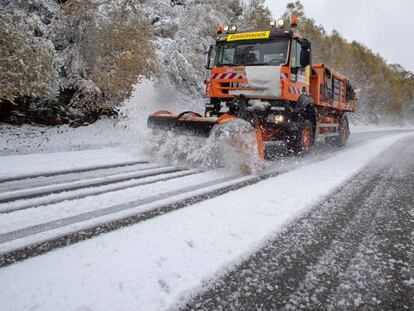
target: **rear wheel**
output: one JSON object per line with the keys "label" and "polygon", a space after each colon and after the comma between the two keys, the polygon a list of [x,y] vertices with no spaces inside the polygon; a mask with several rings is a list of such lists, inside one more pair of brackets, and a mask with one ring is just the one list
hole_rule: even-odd
{"label": "rear wheel", "polygon": [[291,135],[287,141],[287,147],[289,152],[295,155],[303,155],[309,153],[312,147],[314,142],[314,138],[312,124],[309,120],[304,120],[301,124],[299,128],[296,132]]}
{"label": "rear wheel", "polygon": [[338,147],[343,147],[345,146],[350,135],[349,126],[349,124],[346,116],[343,116],[340,121],[339,128],[339,135],[332,137],[327,138],[326,141],[329,144]]}

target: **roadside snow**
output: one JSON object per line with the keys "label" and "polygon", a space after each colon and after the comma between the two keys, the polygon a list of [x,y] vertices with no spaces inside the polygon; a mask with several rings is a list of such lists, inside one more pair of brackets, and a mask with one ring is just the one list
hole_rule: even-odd
{"label": "roadside snow", "polygon": [[412,130],[414,129],[413,125],[406,124],[408,125],[400,127],[393,126],[389,126],[371,125],[350,125],[351,134],[352,133],[358,133],[365,132],[363,133],[372,132],[376,132],[397,131]]}
{"label": "roadside snow", "polygon": [[203,109],[205,103],[199,98],[190,99],[179,93],[169,85],[144,79],[136,88],[131,98],[122,105],[119,117],[114,119],[107,118],[99,120],[95,123],[87,126],[73,128],[66,125],[55,127],[35,126],[31,125],[15,126],[0,123],[0,155],[6,155],[70,151],[120,146],[127,147],[141,152],[147,148],[146,142],[148,136],[147,119],[150,114],[158,110],[170,110],[174,112],[181,112],[187,110]]}
{"label": "roadside snow", "polygon": [[5,310],[23,310],[30,309],[53,310],[165,310],[180,304],[201,288],[202,282],[212,278],[251,254],[285,225],[300,215],[360,170],[399,139],[410,134],[400,134],[379,139],[360,147],[344,151],[326,160],[314,163],[255,185],[232,192],[115,232],[110,233],[0,269],[0,300]]}

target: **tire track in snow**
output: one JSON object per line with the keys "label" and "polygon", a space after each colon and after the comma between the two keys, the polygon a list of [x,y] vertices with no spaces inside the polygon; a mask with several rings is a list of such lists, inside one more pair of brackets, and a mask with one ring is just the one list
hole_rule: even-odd
{"label": "tire track in snow", "polygon": [[[186,171],[184,169],[171,167],[166,167],[164,168],[150,169],[146,170],[98,178],[93,178],[93,179],[55,185],[44,186],[39,188],[25,189],[11,192],[1,193],[0,196],[0,204],[5,204],[21,200],[27,200],[46,196],[52,194],[57,194],[59,193],[73,191],[90,187],[96,187],[110,185],[116,183],[120,183],[136,179],[140,179]],[[44,203],[14,208],[0,208],[0,213],[7,213],[23,209],[44,205]],[[55,203],[53,202],[47,202],[47,204]],[[195,171],[191,171],[191,173],[195,173]]]}
{"label": "tire track in snow", "polygon": [[[89,239],[98,235],[109,232],[147,220],[164,214],[211,198],[240,188],[253,183],[250,181],[228,186],[218,190],[209,191],[199,195],[189,197],[171,204],[163,204],[158,207],[146,212],[137,213],[135,215],[111,221],[76,232],[71,233],[29,246],[4,254],[0,254],[0,267],[6,266],[15,262],[45,253],[56,248],[70,245],[83,240]],[[62,220],[57,221],[0,235],[0,243],[17,239],[43,231],[62,227]],[[98,214],[94,212],[72,217],[64,220],[64,225],[123,210],[135,207],[140,204],[150,203],[149,199],[135,202],[111,207]],[[201,187],[193,187],[193,190],[200,189],[207,186],[206,184]],[[151,200],[160,199],[159,195],[150,198]],[[222,181],[231,181],[233,177]],[[177,195],[180,194],[176,192],[169,195]]]}
{"label": "tire track in snow", "polygon": [[[117,218],[73,232],[61,235],[58,235],[38,243],[34,243],[6,253],[0,254],[0,267],[6,266],[21,260],[36,256],[57,248],[70,245],[103,234],[153,218],[221,195],[259,182],[265,179],[279,175],[288,171],[285,170],[277,170],[260,175],[252,176],[243,176],[237,175],[213,180],[197,185],[180,190],[155,195],[151,197],[110,207],[100,210],[96,210],[86,213],[18,230],[0,235],[0,244],[9,242],[36,234],[55,229],[87,220],[92,220],[103,216],[112,214],[141,206],[168,199],[173,202],[167,203],[161,203],[147,211],[134,213],[133,215]],[[186,197],[175,200],[173,199],[183,195]]]}
{"label": "tire track in snow", "polygon": [[[103,187],[94,186],[88,187],[88,190],[81,193],[75,191],[75,192],[64,193],[60,196],[56,198],[50,198],[46,195],[46,197],[39,200],[31,200],[22,202],[11,207],[1,208],[0,206],[0,214],[9,213],[21,210],[60,203],[69,200],[77,200],[92,196],[103,194],[115,191],[125,190],[133,187],[149,185],[159,182],[163,182],[200,173],[200,171],[194,170],[183,170],[178,172],[168,173],[164,173],[155,175],[129,179],[123,182],[114,182],[113,184],[109,184],[110,187]],[[147,178],[149,177],[155,177],[153,178]],[[67,190],[62,191],[66,192]]]}
{"label": "tire track in snow", "polygon": [[125,162],[113,164],[102,165],[98,165],[90,166],[82,168],[77,168],[64,170],[60,170],[31,174],[26,174],[13,177],[8,177],[0,178],[0,184],[3,183],[28,179],[38,178],[39,177],[50,177],[68,174],[75,173],[80,173],[93,171],[105,169],[116,168],[126,167],[141,164],[148,164],[148,161],[131,161],[129,162]]}
{"label": "tire track in snow", "polygon": [[138,207],[154,202],[179,195],[185,193],[209,187],[218,184],[228,182],[236,178],[232,176],[221,179],[211,181],[182,189],[154,195],[143,199],[139,199],[131,202],[115,205],[109,207],[88,212],[52,221],[10,232],[4,234],[0,234],[0,244],[32,235],[55,229],[76,223],[77,223],[126,210],[127,209]]}
{"label": "tire track in snow", "polygon": [[92,171],[76,173],[70,173],[48,177],[38,177],[1,183],[0,184],[0,193],[17,191],[26,189],[35,188],[74,182],[82,180],[98,178],[102,178],[111,176],[130,173],[152,169],[164,167],[158,164],[153,164],[147,163],[113,168],[103,169]]}

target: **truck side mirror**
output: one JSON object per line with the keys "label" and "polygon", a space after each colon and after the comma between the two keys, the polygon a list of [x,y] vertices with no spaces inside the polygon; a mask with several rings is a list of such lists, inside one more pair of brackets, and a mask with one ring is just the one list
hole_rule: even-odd
{"label": "truck side mirror", "polygon": [[211,53],[213,49],[213,47],[214,46],[210,45],[209,49],[205,55],[205,68],[209,70],[210,68],[211,70],[211,63],[210,65],[211,59]]}
{"label": "truck side mirror", "polygon": [[301,45],[302,43],[302,48],[305,49],[311,49],[311,42],[307,40],[302,40]]}
{"label": "truck side mirror", "polygon": [[302,48],[300,55],[300,63],[301,67],[305,67],[309,65],[310,65],[310,51],[307,49]]}

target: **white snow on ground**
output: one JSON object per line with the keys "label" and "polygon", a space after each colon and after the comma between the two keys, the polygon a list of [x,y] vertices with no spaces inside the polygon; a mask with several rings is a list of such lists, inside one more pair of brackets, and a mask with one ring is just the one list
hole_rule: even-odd
{"label": "white snow on ground", "polygon": [[136,203],[136,206],[115,212],[90,219],[78,222],[54,229],[38,233],[33,233],[26,237],[2,243],[0,249],[0,253],[4,253],[25,247],[40,242],[45,241],[71,233],[78,232],[98,225],[107,223],[132,216],[164,206],[168,204],[174,204],[183,200],[191,198],[237,184],[243,182],[248,181],[252,177],[245,176],[237,178],[233,176],[229,176],[226,181],[222,179],[219,183],[217,180],[210,180],[207,182],[211,185],[206,186],[206,185],[201,186],[197,185],[192,186],[192,189],[184,188],[184,191],[174,191],[174,195],[163,196],[165,193],[156,194],[146,203],[140,203],[130,202],[131,204]]}
{"label": "white snow on ground", "polygon": [[176,306],[200,288],[202,283],[253,252],[287,223],[304,212],[369,163],[375,157],[399,139],[409,134],[400,134],[379,139],[366,145],[342,152],[326,160],[320,161],[268,180],[156,218],[148,221],[61,249],[0,269],[0,299],[3,310],[23,310],[30,309],[55,310],[163,310]]}
{"label": "white snow on ground", "polygon": [[1,157],[0,176],[0,180],[9,177],[17,178],[23,176],[34,174],[57,172],[73,169],[84,169],[96,167],[102,165],[113,165],[138,161],[146,159],[141,156],[140,158],[134,153],[124,149],[116,148],[103,148],[101,149],[96,149],[73,152],[64,152],[43,154],[19,155],[5,156]]}
{"label": "white snow on ground", "polygon": [[[180,183],[175,180],[162,181],[157,183],[134,187],[129,188],[117,191],[113,191],[97,196],[90,196],[76,201],[76,204],[70,200],[40,208],[23,210],[8,214],[1,215],[1,220],[4,223],[0,229],[0,234],[5,233],[23,228],[40,224],[50,221],[57,220],[91,211],[103,209],[116,205],[140,200],[158,195],[161,197],[162,194],[167,192],[181,189],[185,190],[186,188],[209,181],[218,180],[222,178],[231,176],[227,171],[212,171],[188,176],[180,178]],[[0,212],[2,208],[4,204],[0,204]],[[14,203],[10,203],[12,208]],[[235,178],[240,177],[236,175]],[[82,189],[79,191],[86,191]],[[0,245],[0,252],[2,247]]]}

